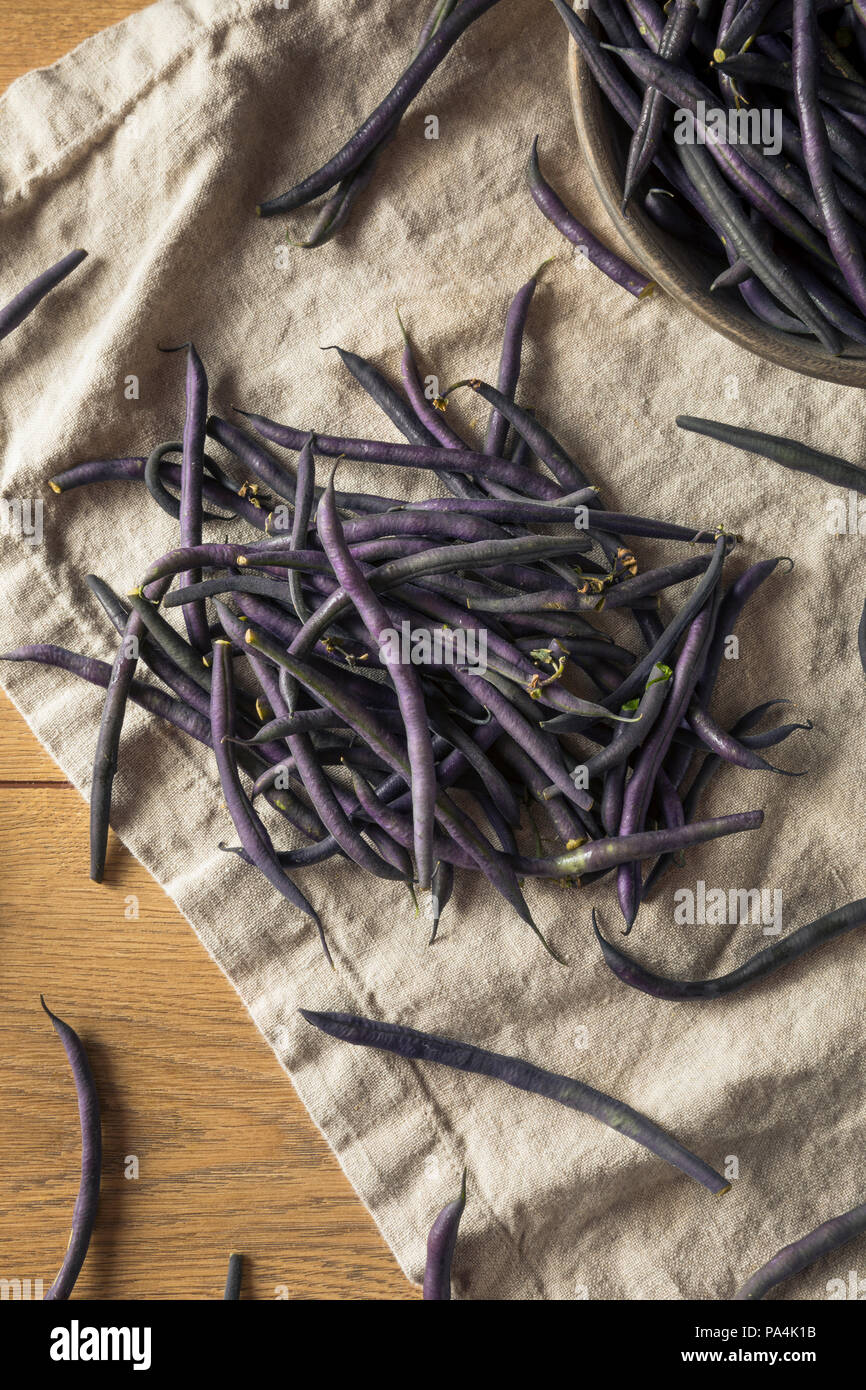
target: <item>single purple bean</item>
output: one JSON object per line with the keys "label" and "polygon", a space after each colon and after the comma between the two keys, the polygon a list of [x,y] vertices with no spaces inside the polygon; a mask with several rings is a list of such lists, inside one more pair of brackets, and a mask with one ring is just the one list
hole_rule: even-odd
{"label": "single purple bean", "polygon": [[762,979],[798,957],[849,931],[866,924],[866,899],[859,899],[829,912],[754,955],[733,971],[713,979],[690,981],[669,979],[646,970],[601,935],[594,923],[595,932],[607,964],[622,982],[658,998],[700,1000],[715,999]]}
{"label": "single purple bean", "polygon": [[86,1051],[77,1033],[50,1010],[40,994],[40,1001],[64,1047],[72,1072],[77,1094],[81,1135],[81,1179],[73,1213],[71,1234],[61,1268],[45,1296],[45,1301],[61,1301],[69,1298],[85,1260],[96,1217],[101,1179],[102,1155],[102,1135],[99,1101],[95,1081]]}
{"label": "single purple bean", "polygon": [[729,1190],[730,1184],[701,1159],[682,1146],[646,1117],[624,1103],[572,1078],[550,1072],[521,1059],[491,1052],[473,1045],[442,1038],[407,1027],[341,1013],[328,1013],[299,1010],[305,1020],[330,1036],[356,1045],[372,1047],[409,1059],[437,1063],[465,1072],[485,1076],[554,1101],[591,1116],[645,1147],[718,1195]]}
{"label": "single purple bean", "polygon": [[73,271],[87,257],[87,252],[80,249],[69,253],[47,270],[39,274],[20,291],[0,311],[0,339],[5,338],[35,309],[42,299]]}
{"label": "single purple bean", "polygon": [[432,1225],[427,1242],[427,1255],[423,1285],[423,1300],[451,1301],[451,1267],[460,1224],[466,1201],[466,1169],[464,1168],[458,1197],[443,1208]]}

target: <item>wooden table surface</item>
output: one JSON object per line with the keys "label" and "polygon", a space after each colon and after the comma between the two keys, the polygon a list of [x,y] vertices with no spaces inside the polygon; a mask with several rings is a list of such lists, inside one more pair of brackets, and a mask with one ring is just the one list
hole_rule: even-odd
{"label": "wooden table surface", "polygon": [[[63,1257],[79,1173],[79,1130],[74,1089],[63,1049],[39,1003],[39,995],[80,1032],[91,1057],[103,1108],[104,1168],[98,1225],[75,1296],[104,1299],[220,1299],[230,1250],[245,1252],[244,1298],[417,1298],[235,993],[161,889],[113,837],[105,885],[88,881],[88,808],[0,692],[0,1090],[4,1097],[4,1122],[0,1129],[0,1278],[50,1282]],[[144,5],[122,0],[3,0],[0,47],[0,89],[32,67],[48,65],[83,39]],[[139,920],[125,918],[125,903],[133,893],[139,901]]]}

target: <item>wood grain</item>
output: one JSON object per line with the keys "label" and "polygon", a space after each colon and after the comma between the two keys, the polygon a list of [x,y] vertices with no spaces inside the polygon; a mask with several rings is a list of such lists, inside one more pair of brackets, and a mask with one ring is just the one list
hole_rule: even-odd
{"label": "wood grain", "polygon": [[[106,884],[97,887],[88,879],[88,807],[0,692],[0,1086],[6,1102],[0,1142],[0,1279],[51,1280],[61,1262],[78,1181],[79,1133],[74,1089],[63,1050],[39,1004],[39,994],[80,1033],[89,1051],[102,1101],[105,1161],[98,1227],[75,1296],[105,1299],[221,1299],[228,1256],[233,1248],[246,1253],[243,1298],[398,1299],[420,1297],[404,1276],[233,990],[154,880],[112,838]],[[118,0],[89,0],[75,7],[62,0],[3,0],[0,87],[31,67],[47,65],[85,37],[144,5]],[[138,1161],[138,1178],[124,1176],[133,1155]]]}

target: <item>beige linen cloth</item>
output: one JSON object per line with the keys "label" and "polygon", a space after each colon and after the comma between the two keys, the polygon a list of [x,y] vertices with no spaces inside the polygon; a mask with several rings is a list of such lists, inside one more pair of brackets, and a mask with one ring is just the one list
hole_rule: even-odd
{"label": "beige linen cloth", "polygon": [[[115,639],[82,583],[91,570],[125,592],[177,534],[140,485],[116,484],[53,497],[45,479],[77,460],[142,454],[182,428],[183,366],[155,348],[194,339],[210,373],[213,409],[241,404],[301,427],[377,437],[397,436],[323,344],[358,349],[395,377],[399,363],[398,305],[441,384],[471,374],[494,378],[508,298],[551,252],[531,314],[521,391],[617,507],[693,523],[723,523],[745,535],[730,572],[769,554],[794,557],[794,573],[775,572],[740,624],[740,660],[724,663],[716,710],[726,722],[765,699],[788,697],[780,719],[811,717],[816,725],[769,756],[809,775],[797,780],[724,768],[704,802],[706,815],[764,806],[764,829],[693,852],[641,912],[629,949],[655,970],[693,978],[722,973],[771,941],[759,925],[675,926],[673,890],[688,885],[782,889],[785,933],[863,892],[864,685],[855,643],[863,590],[863,538],[828,530],[828,487],[676,430],[680,411],[781,431],[862,461],[866,416],[858,393],[800,378],[739,351],[663,296],[639,304],[572,253],[530,202],[522,168],[536,132],[545,172],[598,233],[610,235],[577,154],[566,81],[566,34],[553,8],[540,0],[505,0],[471,29],[409,112],[356,216],[335,243],[282,257],[286,220],[257,221],[253,208],[320,164],[379,100],[405,63],[428,2],[164,0],[13,85],[0,101],[1,279],[3,299],[73,246],[87,247],[90,259],[2,347],[3,497],[45,499],[43,544],[3,539],[3,646],[45,639],[110,659]],[[338,969],[327,969],[312,930],[218,842],[234,836],[207,752],[132,708],[125,725],[112,819],[118,835],[164,886],[238,991],[411,1279],[421,1278],[428,1225],[469,1168],[469,1198],[455,1264],[455,1297],[483,1299],[724,1299],[780,1246],[864,1198],[862,1028],[866,942],[856,933],[745,993],[707,1005],[660,1002],[621,986],[604,966],[589,926],[593,903],[608,934],[621,930],[611,881],[584,892],[534,884],[526,890],[536,918],[571,963],[558,966],[498,898],[462,877],[433,950],[400,885],[376,882],[335,860],[300,879],[324,918]],[[297,1006],[353,1011],[464,1039],[574,1075],[638,1107],[713,1164],[738,1175],[722,1200],[594,1120],[485,1080],[336,1043],[303,1023]],[[52,669],[3,665],[2,681],[40,739],[86,796],[102,693]],[[434,479],[344,463],[341,485],[428,496]],[[816,1299],[864,1253],[852,1248],[788,1283],[782,1296]],[[486,420],[464,405],[462,419],[481,438]],[[426,116],[439,117],[439,140],[424,138]],[[289,220],[296,237],[312,218],[304,209]]]}

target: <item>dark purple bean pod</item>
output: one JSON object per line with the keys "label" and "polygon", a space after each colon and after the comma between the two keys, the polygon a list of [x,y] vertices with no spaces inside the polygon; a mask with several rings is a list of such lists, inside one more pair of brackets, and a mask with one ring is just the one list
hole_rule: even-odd
{"label": "dark purple bean pod", "polygon": [[[146,464],[145,458],[90,461],[74,466],[48,480],[48,486],[58,495],[82,486],[103,482],[143,480]],[[252,497],[244,496],[218,481],[203,479],[203,498],[210,503],[225,508],[235,515],[239,515],[258,530],[266,530],[267,514]],[[163,464],[162,471],[171,486],[180,487],[180,467],[172,464]],[[232,518],[212,513],[206,519],[225,521]]]}
{"label": "dark purple bean pod", "polygon": [[446,861],[439,860],[435,865],[431,881],[430,911],[431,927],[431,934],[427,945],[433,945],[437,938],[439,925],[441,917],[453,894],[454,882],[454,869],[452,864]]}
{"label": "dark purple bean pod", "polygon": [[662,853],[678,851],[710,840],[759,828],[763,821],[763,810],[754,810],[690,823],[672,829],[650,830],[619,834],[594,840],[552,857],[519,856],[512,861],[516,871],[522,876],[554,879],[579,877],[583,875],[653,858]]}
{"label": "dark purple bean pod", "polygon": [[408,505],[402,509],[364,516],[344,523],[346,541],[354,547],[358,543],[387,536],[416,536],[428,539],[450,539],[463,542],[490,539],[505,539],[508,535],[503,528],[484,517],[459,512],[415,509]]}
{"label": "dark purple bean pod", "polygon": [[[639,750],[632,777],[626,786],[620,828],[621,837],[642,831],[659,770],[670,746],[672,737],[687,709],[701,671],[701,657],[705,653],[714,615],[713,603],[709,600],[691,623],[676,664],[668,698],[649,737]],[[626,923],[626,935],[631,931],[640,904],[641,884],[638,862],[621,865],[616,878],[620,906]]]}
{"label": "dark purple bean pod", "polygon": [[[584,765],[589,778],[601,776],[625,762],[646,740],[658,717],[670,689],[673,673],[670,667],[660,663],[654,667],[642,696],[636,706],[637,722],[617,724],[614,734],[607,746],[587,759]],[[630,714],[633,707],[627,706],[624,711]]]}
{"label": "dark purple bean pod", "polygon": [[[665,104],[662,95],[652,87],[645,91],[638,125],[630,143],[625,174],[621,209],[624,214],[641,180],[653,162],[661,140],[665,117]],[[656,50],[661,57],[677,61],[684,58],[690,45],[699,10],[694,0],[674,0],[667,14],[662,34]]]}
{"label": "dark purple bean pod", "polygon": [[622,982],[655,997],[668,999],[709,1000],[722,996],[763,979],[791,961],[837,937],[866,924],[866,899],[860,899],[833,910],[797,930],[787,937],[757,953],[733,971],[713,979],[690,981],[669,979],[646,970],[602,936],[594,922],[594,928],[608,966]]}
{"label": "dark purple bean pod", "polygon": [[[848,216],[838,196],[829,142],[818,102],[818,24],[812,0],[794,0],[792,35],[792,73],[795,99],[803,138],[803,149],[810,181],[821,212],[829,245],[860,312],[866,315],[866,259]],[[866,114],[866,88],[862,88],[862,110]]]}
{"label": "dark purple bean pod", "polygon": [[137,481],[142,479],[146,460],[143,456],[129,458],[106,460],[91,460],[75,465],[48,479],[48,485],[55,493],[60,494],[78,487],[108,481]]}
{"label": "dark purple bean pod", "polygon": [[[401,360],[401,376],[407,396],[420,422],[442,447],[452,450],[463,450],[468,447],[446,421],[443,414],[426,395],[414,355],[410,338],[398,311],[398,320],[404,345]],[[450,499],[459,503],[459,499]]]}
{"label": "dark purple bean pod", "polygon": [[[454,469],[454,451],[442,448],[331,436],[316,431],[316,453],[331,457],[344,456],[351,460],[436,471]],[[463,450],[460,459],[461,472],[506,483],[520,492],[544,500],[554,500],[559,494],[559,488],[549,479],[531,473],[509,460]],[[239,411],[262,436],[287,449],[300,448],[307,433],[278,423],[251,412]],[[392,498],[388,505],[399,505]]]}
{"label": "dark purple bean pod", "polygon": [[[278,851],[276,858],[283,869],[295,869],[317,865],[341,853],[336,843],[329,835],[313,844],[289,851]],[[234,854],[252,867],[254,862],[242,847],[229,846],[221,842],[218,847],[221,851]]]}
{"label": "dark purple bean pod", "polygon": [[628,764],[624,762],[605,773],[600,806],[600,815],[605,834],[610,838],[617,838],[622,811],[622,806],[628,769]]}
{"label": "dark purple bean pod", "polygon": [[61,1268],[45,1296],[45,1301],[68,1301],[85,1260],[95,1222],[100,1188],[102,1161],[102,1133],[99,1101],[95,1081],[86,1051],[77,1033],[64,1021],[52,1013],[40,994],[40,1001],[64,1047],[72,1072],[77,1094],[81,1134],[81,1178],[73,1213],[71,1234]]}
{"label": "dark purple bean pod", "polygon": [[257,215],[267,217],[284,213],[303,205],[328,190],[353,171],[380,143],[399,119],[441,61],[445,58],[466,28],[493,6],[498,0],[463,0],[458,9],[447,17],[430,40],[412,61],[389,93],[338,153],[321,168],[281,195],[258,205]]}
{"label": "dark purple bean pod", "polygon": [[[205,428],[207,419],[208,381],[202,362],[193,344],[185,344],[187,351],[186,382],[186,410],[183,434],[183,453],[181,473],[180,520],[180,544],[187,549],[202,544],[202,484],[203,480]],[[211,650],[204,602],[194,601],[183,608],[183,616],[192,646],[203,654]],[[193,570],[182,576],[181,583],[186,586],[195,585],[201,578],[199,571]]]}
{"label": "dark purple bean pod", "polygon": [[357,353],[333,345],[322,350],[335,350],[345,367],[409,442],[419,445],[435,445],[436,439],[423,423],[419,421],[411,408],[375,366]]}
{"label": "dark purple bean pod", "polygon": [[756,35],[774,4],[774,0],[746,0],[736,11],[734,18],[721,29],[718,36],[718,44],[713,56],[716,63],[724,62],[726,55],[737,53]]}
{"label": "dark purple bean pod", "polygon": [[555,191],[542,176],[537,156],[537,135],[533,140],[527,171],[530,193],[541,212],[587,259],[617,284],[639,299],[647,297],[655,289],[655,282],[630,266],[619,256],[601,243],[586,227],[579,223]]}
{"label": "dark purple bean pod", "polygon": [[[433,867],[432,843],[434,808],[437,792],[433,752],[427,725],[427,713],[419,676],[414,668],[384,654],[383,659],[394,686],[405,725],[413,802],[416,865],[420,889],[424,891],[429,888]],[[383,603],[378,599],[349,550],[336,509],[333,472],[318,512],[319,536],[339,582],[357,610],[372,638],[383,649],[384,634],[392,627],[392,621]]]}
{"label": "dark purple bean pod", "polygon": [[5,338],[36,308],[38,304],[86,258],[87,252],[80,249],[69,253],[47,270],[39,274],[0,309],[0,339]]}
{"label": "dark purple bean pod", "polygon": [[427,1241],[427,1255],[423,1285],[423,1300],[451,1301],[451,1269],[460,1224],[466,1201],[466,1169],[464,1168],[458,1198],[446,1205],[433,1222]]}
{"label": "dark purple bean pod", "polygon": [[433,1062],[467,1073],[482,1075],[528,1092],[548,1098],[596,1119],[649,1150],[703,1185],[716,1196],[728,1191],[731,1185],[706,1163],[667,1134],[652,1121],[626,1104],[572,1078],[550,1072],[523,1060],[488,1051],[473,1045],[442,1038],[407,1027],[341,1013],[321,1013],[301,1009],[300,1013],[307,1022],[339,1040],[388,1052],[410,1060]]}
{"label": "dark purple bean pod", "polygon": [[[30,661],[63,669],[103,689],[108,689],[112,668],[108,663],[50,644],[33,644],[0,654],[0,660]],[[202,743],[211,746],[209,723],[194,709],[152,686],[133,679],[128,696],[135,703]]]}
{"label": "dark purple bean pod", "polygon": [[[415,411],[399,394],[376,367],[358,354],[335,347],[343,363],[359,383],[410,443],[422,447],[439,447],[438,437],[419,420]],[[480,491],[474,483],[462,474],[456,474],[446,469],[435,469],[436,476],[448,490],[458,497],[480,495]]]}
{"label": "dark purple bean pod", "polygon": [[840,1248],[863,1233],[866,1228],[866,1202],[842,1214],[823,1223],[811,1232],[779,1250],[768,1262],[755,1272],[733,1296],[733,1301],[757,1301],[763,1299],[769,1291],[808,1267],[823,1256]]}
{"label": "dark purple bean pod", "polygon": [[325,957],[333,968],[333,963],[318,914],[306,898],[281,868],[268,832],[253,810],[238,774],[232,742],[234,736],[233,683],[228,641],[217,641],[213,648],[213,680],[211,694],[211,717],[213,746],[225,801],[243,847],[256,867],[283,898],[310,918],[316,926]]}
{"label": "dark purple bean pod", "polygon": [[845,460],[784,437],[772,435],[715,421],[686,416],[678,416],[675,421],[679,427],[717,440],[731,446],[769,459],[789,469],[810,474],[833,486],[866,493],[866,470]]}
{"label": "dark purple bean pod", "polygon": [[[792,724],[750,738],[747,731],[754,727],[768,710],[778,704],[787,701],[769,701],[761,704],[746,713],[734,725],[731,732],[749,747],[772,747],[797,729],[812,729],[811,721],[804,725]],[[696,816],[702,794],[711,779],[723,764],[723,759],[709,753],[703,760],[684,799],[683,805],[686,822],[691,822]],[[669,853],[661,856],[646,878],[642,890],[644,899],[672,864],[674,856]]]}
{"label": "dark purple bean pod", "polygon": [[560,486],[570,492],[587,488],[589,483],[582,471],[553,436],[539,423],[534,414],[524,409],[499,390],[476,378],[460,380],[445,391],[446,398],[453,392],[465,386],[470,388],[488,402],[502,419],[514,429],[527,443],[532,451],[546,466],[556,479]]}
{"label": "dark purple bean pod", "polygon": [[728,638],[732,635],[738,619],[745,605],[761,585],[774,571],[780,562],[785,562],[789,565],[788,574],[794,567],[794,561],[785,555],[754,563],[749,567],[732,583],[723,596],[719,608],[715,630],[709,644],[705,666],[697,690],[704,704],[708,704],[715,686]]}
{"label": "dark purple bean pod", "polygon": [[[95,750],[91,788],[90,815],[90,878],[102,883],[106,858],[113,782],[117,767],[118,753],[128,694],[138,661],[138,647],[144,632],[144,625],[139,614],[131,612],[111,669]],[[168,581],[162,579],[159,586],[159,593],[166,591]]]}
{"label": "dark purple bean pod", "polygon": [[[523,337],[530,305],[538,283],[540,268],[515,294],[507,311],[504,335],[497,380],[497,386],[500,393],[509,400],[514,400],[520,373]],[[501,455],[505,449],[509,422],[495,409],[491,412],[482,452],[493,455]]]}
{"label": "dark purple bean pod", "polygon": [[727,762],[745,769],[770,771],[786,776],[797,777],[805,774],[778,768],[768,762],[730,733],[722,728],[710,713],[693,699],[687,713],[688,724],[709,750]]}
{"label": "dark purple bean pod", "polygon": [[237,1252],[230,1253],[224,1293],[224,1300],[240,1300],[240,1295],[242,1278],[243,1256]]}

